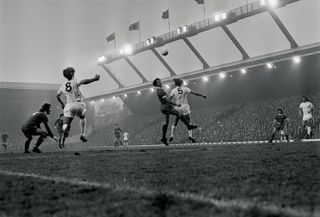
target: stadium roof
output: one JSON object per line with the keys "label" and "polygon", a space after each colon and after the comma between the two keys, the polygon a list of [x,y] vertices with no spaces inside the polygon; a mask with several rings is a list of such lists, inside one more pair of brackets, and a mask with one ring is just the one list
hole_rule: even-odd
{"label": "stadium roof", "polygon": [[[178,1],[128,0],[122,1],[110,0],[74,1],[50,0],[46,1],[32,0],[27,3],[23,1],[1,1],[0,6],[2,18],[0,22],[1,36],[0,45],[2,49],[0,61],[1,71],[1,80],[11,82],[48,83],[60,83],[62,79],[62,68],[71,65],[77,68],[79,78],[91,76],[97,71],[101,73],[101,82],[84,89],[86,95],[100,95],[118,89],[118,85],[103,68],[97,66],[96,60],[99,55],[107,53],[113,50],[113,42],[106,43],[105,37],[115,31],[117,49],[127,43],[132,44],[139,42],[139,33],[135,31],[128,31],[128,25],[140,20],[141,35],[142,41],[154,36],[165,34],[168,30],[168,21],[161,18],[162,12],[169,8],[170,12],[171,30],[203,20],[203,7],[192,0]],[[263,12],[226,25],[232,34],[250,57],[254,58],[288,50],[293,46],[269,12]],[[300,0],[274,10],[274,12],[297,44],[301,47],[320,42],[320,16],[318,12],[320,8],[320,0]],[[215,67],[240,61],[244,57],[223,28],[214,28],[190,37],[190,41],[210,67]],[[170,54],[163,58],[174,72],[178,75],[203,70],[203,64],[185,41],[179,40],[166,44]],[[151,49],[128,58],[149,82],[156,77],[165,78],[170,76],[170,71],[165,67]],[[124,87],[141,84],[141,78],[126,60],[121,59],[106,66]],[[246,4],[246,0],[215,0],[206,2],[206,17],[212,17],[217,12],[234,9]],[[161,47],[154,49],[161,53]]]}

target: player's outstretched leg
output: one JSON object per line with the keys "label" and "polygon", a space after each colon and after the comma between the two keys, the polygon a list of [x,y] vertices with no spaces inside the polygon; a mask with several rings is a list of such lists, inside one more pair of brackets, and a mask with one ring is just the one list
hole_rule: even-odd
{"label": "player's outstretched leg", "polygon": [[167,124],[163,124],[162,129],[162,137],[161,142],[167,146],[168,146],[167,137],[166,139],[166,134],[168,126]]}
{"label": "player's outstretched leg", "polygon": [[70,124],[64,124],[63,127],[63,132],[60,140],[59,141],[59,148],[63,149],[62,148],[64,147],[65,139],[68,137],[70,128],[71,128]]}
{"label": "player's outstretched leg", "polygon": [[83,118],[81,119],[80,120],[81,133],[80,140],[83,142],[87,142],[87,139],[85,135],[86,125],[86,120],[87,119]]}
{"label": "player's outstretched leg", "polygon": [[162,135],[161,142],[167,146],[168,146],[168,144],[166,136],[167,130],[169,123],[169,114],[166,114],[165,117],[165,122],[162,126]]}
{"label": "player's outstretched leg", "polygon": [[[192,130],[189,130],[188,128],[188,138],[192,143],[196,143],[195,139],[193,137]],[[190,113],[185,115],[186,119],[190,125],[191,121]]]}
{"label": "player's outstretched leg", "polygon": [[188,130],[192,130],[197,128],[197,125],[195,125],[189,124],[185,116],[181,115],[183,116],[180,116],[181,121],[187,126]]}
{"label": "player's outstretched leg", "polygon": [[197,127],[197,125],[191,125],[188,121],[184,115],[180,114],[177,110],[173,109],[174,110],[171,110],[170,114],[177,116],[179,116],[180,120],[187,126],[188,130],[196,129]]}
{"label": "player's outstretched leg", "polygon": [[285,133],[285,137],[288,143],[290,141],[289,138],[290,137],[286,134]]}
{"label": "player's outstretched leg", "polygon": [[29,150],[30,145],[32,138],[33,137],[31,137],[29,138],[25,141],[25,149],[24,153],[28,153],[26,154],[31,153]]}
{"label": "player's outstretched leg", "polygon": [[171,128],[171,134],[169,140],[171,143],[173,141],[174,137],[174,133],[179,121],[179,117],[177,116],[176,115],[175,121]]}
{"label": "player's outstretched leg", "polygon": [[44,136],[40,136],[37,141],[33,149],[32,148],[32,152],[37,153],[42,153],[42,152],[39,148],[40,144],[41,145],[45,138]]}

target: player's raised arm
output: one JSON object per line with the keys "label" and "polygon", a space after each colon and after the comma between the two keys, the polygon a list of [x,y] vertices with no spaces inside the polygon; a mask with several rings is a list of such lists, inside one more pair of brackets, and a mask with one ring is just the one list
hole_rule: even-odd
{"label": "player's raised arm", "polygon": [[191,92],[189,93],[197,96],[200,96],[206,99],[207,99],[207,96],[201,93],[193,91],[189,91]]}
{"label": "player's raised arm", "polygon": [[78,84],[78,86],[83,85],[89,84],[93,82],[98,81],[100,79],[100,75],[96,74],[94,78],[81,80]]}

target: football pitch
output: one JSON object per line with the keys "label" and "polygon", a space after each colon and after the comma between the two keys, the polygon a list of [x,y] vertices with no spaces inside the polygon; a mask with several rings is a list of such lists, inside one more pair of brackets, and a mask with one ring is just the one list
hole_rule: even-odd
{"label": "football pitch", "polygon": [[292,142],[294,143],[264,144],[204,145],[144,146],[124,148],[106,148],[78,151],[79,155],[75,155],[73,151],[48,152],[40,154],[0,153],[0,217],[12,216],[16,217],[25,216],[77,216],[81,217],[96,216],[116,217],[120,216],[153,217],[189,216],[248,217],[316,217],[320,216],[320,143]]}

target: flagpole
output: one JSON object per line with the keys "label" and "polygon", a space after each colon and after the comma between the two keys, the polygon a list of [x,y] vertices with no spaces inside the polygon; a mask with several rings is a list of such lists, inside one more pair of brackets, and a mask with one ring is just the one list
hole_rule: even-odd
{"label": "flagpole", "polygon": [[206,19],[206,14],[205,1],[204,2],[203,7],[204,19]]}

